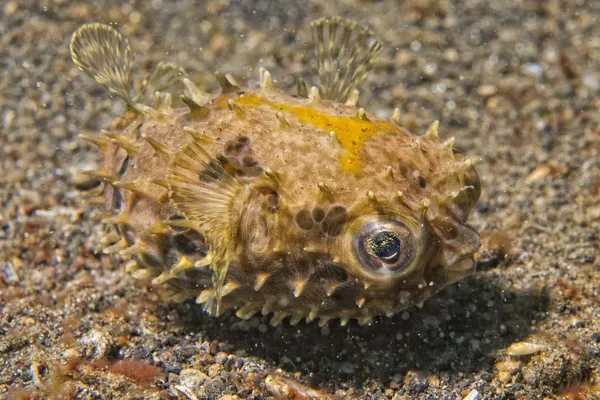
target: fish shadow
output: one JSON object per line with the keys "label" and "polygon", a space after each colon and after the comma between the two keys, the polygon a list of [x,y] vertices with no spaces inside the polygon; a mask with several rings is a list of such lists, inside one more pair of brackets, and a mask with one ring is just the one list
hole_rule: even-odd
{"label": "fish shadow", "polygon": [[189,329],[204,331],[209,338],[230,343],[233,352],[243,351],[249,356],[260,358],[287,372],[304,372],[313,385],[342,384],[360,386],[367,379],[377,379],[381,382],[401,379],[408,370],[430,373],[468,373],[489,370],[493,365],[499,352],[514,342],[526,338],[533,320],[542,318],[548,305],[548,297],[543,293],[526,293],[504,290],[492,279],[482,275],[476,275],[448,287],[426,302],[421,309],[416,308],[389,318],[378,318],[371,326],[360,326],[354,321],[343,327],[333,320],[325,330],[314,323],[302,322],[293,327],[286,321],[275,328],[268,325],[269,317],[260,317],[260,325],[243,323],[233,314],[220,319],[209,318],[194,312],[182,323]]}

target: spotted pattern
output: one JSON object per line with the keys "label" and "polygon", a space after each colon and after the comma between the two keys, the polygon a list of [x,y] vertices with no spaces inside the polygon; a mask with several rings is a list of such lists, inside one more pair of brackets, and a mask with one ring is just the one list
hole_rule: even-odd
{"label": "spotted pattern", "polygon": [[240,135],[233,139],[226,142],[224,146],[224,154],[227,160],[227,167],[232,171],[228,171],[238,176],[250,177],[257,176],[263,173],[263,169],[254,155],[250,146],[250,140],[248,137]]}
{"label": "spotted pattern", "polygon": [[341,233],[343,225],[348,220],[348,214],[346,208],[342,206],[336,205],[330,208],[327,212],[320,207],[313,208],[312,212],[307,209],[303,209],[296,213],[295,218],[296,223],[302,230],[310,230],[316,227],[329,236],[336,236]]}

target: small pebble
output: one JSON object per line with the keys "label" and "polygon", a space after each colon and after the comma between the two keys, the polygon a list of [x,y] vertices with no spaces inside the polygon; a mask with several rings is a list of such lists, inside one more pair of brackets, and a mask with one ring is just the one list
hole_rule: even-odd
{"label": "small pebble", "polygon": [[184,369],[180,372],[179,377],[180,383],[187,388],[191,389],[192,391],[197,392],[201,389],[202,385],[210,378],[206,374],[196,369],[187,368],[189,369]]}
{"label": "small pebble", "polygon": [[528,75],[535,77],[539,77],[543,74],[543,70],[540,64],[534,63],[525,63],[522,68],[523,72],[527,74]]}
{"label": "small pebble", "polygon": [[496,86],[495,85],[485,84],[487,85],[483,85],[479,86],[477,91],[480,96],[483,97],[488,97],[492,96],[496,94],[498,90]]}
{"label": "small pebble", "polygon": [[226,389],[224,382],[219,378],[211,380],[206,383],[203,388],[204,392],[208,398],[213,399],[218,399]]}
{"label": "small pebble", "polygon": [[86,357],[96,359],[104,358],[108,353],[113,344],[113,340],[109,333],[94,329],[82,337],[78,342],[80,353]]}
{"label": "small pebble", "polygon": [[463,400],[479,400],[481,397],[478,391],[474,389],[468,394],[468,395],[463,398]]}
{"label": "small pebble", "polygon": [[216,377],[221,372],[222,368],[223,367],[219,364],[211,364],[208,370],[208,376],[211,377]]}
{"label": "small pebble", "polygon": [[546,348],[546,346],[538,344],[525,342],[514,342],[508,349],[507,354],[513,356],[521,356],[534,354]]}
{"label": "small pebble", "polygon": [[219,364],[224,364],[226,361],[228,356],[227,353],[223,352],[219,352],[216,356],[215,358],[215,362]]}

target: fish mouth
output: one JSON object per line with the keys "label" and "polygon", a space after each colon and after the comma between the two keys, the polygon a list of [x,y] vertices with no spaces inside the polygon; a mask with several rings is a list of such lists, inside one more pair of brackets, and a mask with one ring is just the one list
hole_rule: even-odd
{"label": "fish mouth", "polygon": [[473,258],[471,257],[467,257],[459,260],[447,267],[448,271],[456,272],[460,272],[464,273],[472,271],[476,270],[475,269],[475,263]]}

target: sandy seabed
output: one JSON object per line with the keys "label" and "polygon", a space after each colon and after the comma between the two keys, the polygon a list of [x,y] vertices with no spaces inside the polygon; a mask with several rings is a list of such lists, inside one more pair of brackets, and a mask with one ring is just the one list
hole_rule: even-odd
{"label": "sandy seabed", "polygon": [[[16,399],[38,398],[243,399],[289,398],[432,399],[600,399],[600,1],[543,1],[423,0],[401,1],[251,1],[247,0],[106,2],[34,1],[3,1],[0,19],[0,203],[0,397]],[[292,91],[298,76],[316,85],[308,25],[315,17],[341,15],[368,24],[385,43],[376,66],[362,87],[361,106],[383,117],[399,106],[405,126],[422,133],[432,120],[439,119],[441,137],[455,137],[459,151],[483,159],[478,168],[484,191],[470,221],[482,234],[485,249],[478,257],[478,273],[427,301],[423,307],[395,317],[378,319],[374,325],[319,328],[316,324],[269,326],[267,317],[243,322],[234,316],[208,319],[195,304],[166,304],[148,283],[130,278],[118,258],[102,255],[98,240],[103,230],[99,210],[85,205],[73,182],[79,171],[98,167],[99,152],[76,137],[80,133],[94,134],[123,112],[123,105],[73,66],[67,49],[71,34],[81,23],[112,22],[131,40],[140,70],[164,59],[183,65],[202,89],[218,89],[211,72],[216,69],[232,74],[241,84],[257,87],[259,65],[269,69],[280,87]],[[538,345],[535,353],[519,357],[507,354],[516,341]]]}

